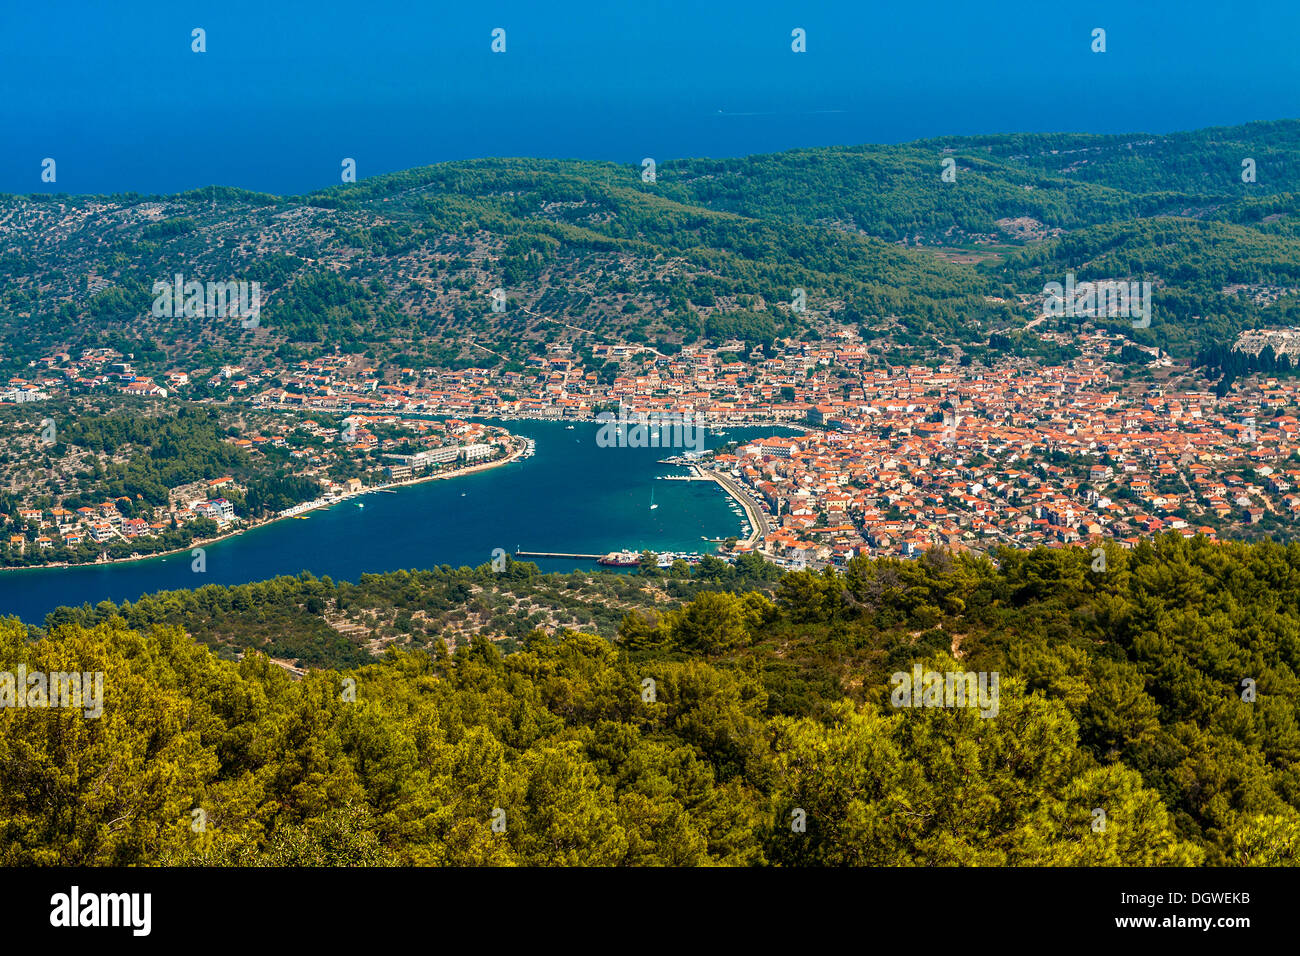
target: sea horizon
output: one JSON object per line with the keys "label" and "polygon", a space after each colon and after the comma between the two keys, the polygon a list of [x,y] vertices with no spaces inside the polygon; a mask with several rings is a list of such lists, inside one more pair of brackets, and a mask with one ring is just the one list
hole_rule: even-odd
{"label": "sea horizon", "polygon": [[[986,127],[974,120],[943,127],[910,128],[907,133],[854,136],[851,131],[855,110],[833,110],[809,120],[809,127],[792,134],[781,127],[781,113],[723,112],[686,117],[674,112],[661,118],[674,126],[678,137],[686,135],[705,146],[692,150],[686,142],[674,149],[638,150],[631,144],[611,144],[608,139],[587,143],[584,152],[562,151],[539,141],[536,148],[495,151],[488,143],[478,150],[421,154],[419,144],[406,144],[379,161],[357,161],[357,183],[387,175],[452,163],[497,160],[613,163],[638,168],[645,156],[652,156],[661,167],[682,160],[738,159],[810,149],[905,146],[917,142],[978,136],[1031,135],[1160,136],[1268,122],[1300,121],[1300,103],[1286,115],[1225,116],[1220,122],[1161,124],[1138,127],[1121,124],[1088,128],[1061,126]],[[60,161],[57,185],[34,182],[29,174],[8,169],[0,157],[0,196],[65,196],[71,198],[130,195],[159,200],[208,188],[227,188],[267,194],[280,199],[296,199],[340,184],[339,169],[319,163],[320,149],[300,142],[285,151],[285,165],[273,168],[244,169],[238,162],[208,167],[201,162],[186,162],[186,170],[136,170],[131,164],[88,167],[78,165],[82,147],[72,142],[72,149],[58,151],[73,162]],[[736,136],[737,127],[752,126],[744,135]],[[301,149],[302,155],[296,162],[291,156]],[[695,133],[686,132],[695,123]]]}

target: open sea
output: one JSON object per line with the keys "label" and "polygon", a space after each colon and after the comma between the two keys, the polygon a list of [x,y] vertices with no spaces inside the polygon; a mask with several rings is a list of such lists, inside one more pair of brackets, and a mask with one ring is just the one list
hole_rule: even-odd
{"label": "open sea", "polygon": [[[491,4],[412,3],[407,0],[178,3],[174,0],[53,0],[0,4],[0,192],[164,194],[218,183],[288,195],[339,184],[342,159],[355,159],[358,178],[454,159],[505,156],[608,160],[637,169],[643,158],[732,157],[796,148],[1018,131],[1159,132],[1300,116],[1300,5],[1292,0],[1258,0],[1246,6],[1210,0],[1097,0],[1086,5],[1013,0],[979,4],[884,4],[845,0],[698,3],[694,0],[646,0],[642,2],[499,0]],[[1093,30],[1107,30],[1106,52],[1093,52]],[[56,162],[54,182],[43,177],[45,158]],[[505,46],[493,53],[493,30],[504,31]],[[203,52],[195,52],[194,30],[203,30]]]}

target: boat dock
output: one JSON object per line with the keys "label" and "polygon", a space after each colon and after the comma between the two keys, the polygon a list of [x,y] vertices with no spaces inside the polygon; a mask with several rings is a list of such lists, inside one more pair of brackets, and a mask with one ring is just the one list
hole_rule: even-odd
{"label": "boat dock", "polygon": [[515,558],[525,559],[530,558],[534,558],[577,559],[594,560],[605,557],[605,554],[591,554],[548,552],[534,552],[517,550],[514,554]]}

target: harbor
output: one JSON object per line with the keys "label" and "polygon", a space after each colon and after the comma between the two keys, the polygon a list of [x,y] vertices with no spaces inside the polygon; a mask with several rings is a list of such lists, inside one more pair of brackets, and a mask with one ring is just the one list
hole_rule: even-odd
{"label": "harbor", "polygon": [[[637,556],[649,549],[667,569],[680,557],[689,564],[715,548],[710,542],[743,535],[743,523],[728,497],[697,481],[658,482],[655,478],[687,470],[662,464],[663,449],[600,449],[592,439],[598,426],[581,422],[570,432],[566,422],[517,422],[513,434],[533,441],[534,455],[513,467],[476,466],[454,478],[372,489],[341,506],[336,502],[284,520],[266,522],[220,540],[194,542],[207,551],[203,572],[193,570],[190,548],[168,555],[75,567],[13,569],[0,576],[0,611],[39,625],[56,606],[134,600],[144,593],[262,580],[304,572],[351,582],[370,571],[483,565],[498,547],[562,556],[533,559],[544,572],[637,569],[597,563],[601,557],[624,550]],[[733,440],[767,431],[738,429],[727,433]]]}

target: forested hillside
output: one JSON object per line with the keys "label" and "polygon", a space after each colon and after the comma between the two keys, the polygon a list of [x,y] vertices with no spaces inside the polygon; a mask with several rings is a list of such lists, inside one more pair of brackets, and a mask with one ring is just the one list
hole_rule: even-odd
{"label": "forested hillside", "polygon": [[[558,340],[584,347],[618,340],[667,349],[698,341],[758,344],[782,337],[815,338],[828,321],[848,323],[893,346],[980,345],[1033,319],[1045,281],[1127,278],[1150,280],[1156,291],[1152,326],[1137,336],[1185,358],[1248,327],[1294,322],[1299,183],[1292,157],[1300,147],[1300,121],[1283,121],[1165,135],[1004,134],[882,146],[834,147],[734,159],[661,159],[650,182],[639,165],[531,159],[494,159],[449,163],[370,178],[300,197],[284,198],[219,187],[168,197],[0,197],[0,328],[10,372],[59,348],[109,347],[133,355],[145,370],[180,363],[265,368],[361,342],[377,360],[416,365],[520,364]],[[228,318],[151,315],[153,283],[179,274],[193,280],[260,282],[265,309],[255,329]],[[1281,292],[1258,301],[1231,286],[1263,284]],[[500,288],[507,299],[505,312],[492,311],[491,293]],[[807,292],[807,311],[790,308],[796,287]],[[1253,161],[1253,181],[1242,181],[1246,160]],[[940,177],[950,159],[955,180]]]}
{"label": "forested hillside", "polygon": [[[482,637],[447,656],[437,643],[343,671],[313,670],[298,680],[254,651],[237,663],[219,660],[185,634],[183,621],[136,630],[113,614],[93,627],[53,621],[46,639],[32,644],[14,620],[0,626],[0,669],[104,671],[104,716],[28,708],[0,708],[0,861],[7,863],[647,864],[820,865],[853,864],[1294,864],[1300,850],[1300,545],[1219,544],[1170,536],[1127,551],[1109,548],[1104,572],[1084,550],[1008,551],[993,560],[932,552],[918,562],[854,559],[846,574],[791,572],[769,589],[692,581],[692,601],[628,611],[614,641],[564,628],[532,632],[507,656]],[[891,675],[914,667],[1000,674],[996,714],[965,707],[898,707]]]}
{"label": "forested hillside", "polygon": [[574,627],[614,639],[627,609],[674,608],[703,590],[723,588],[737,592],[770,588],[782,572],[751,552],[731,564],[709,555],[692,567],[683,562],[673,568],[634,576],[610,572],[543,575],[534,563],[510,560],[497,572],[488,562],[476,568],[443,566],[432,569],[363,574],[356,583],[316,577],[309,572],[235,586],[209,585],[195,589],[147,594],[134,601],[57,608],[46,617],[46,631],[74,623],[89,628],[119,616],[133,630],[176,624],[229,660],[253,649],[301,667],[341,668],[364,663],[385,649],[428,650],[440,643],[452,648],[484,634],[508,651],[537,628]]}

